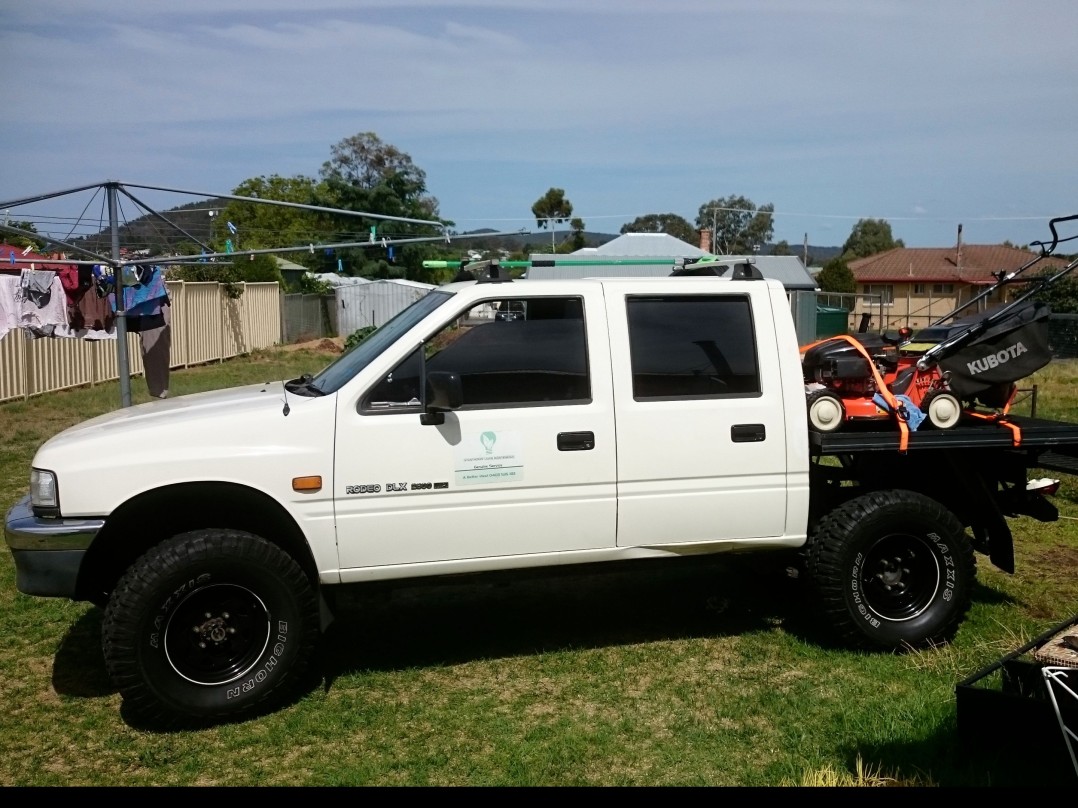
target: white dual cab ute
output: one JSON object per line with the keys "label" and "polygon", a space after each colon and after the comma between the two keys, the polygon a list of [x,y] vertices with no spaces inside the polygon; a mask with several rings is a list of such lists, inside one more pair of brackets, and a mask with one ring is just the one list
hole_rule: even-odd
{"label": "white dual cab ute", "polygon": [[1030,421],[1018,448],[1011,431],[983,424],[913,437],[903,451],[891,426],[824,434],[810,431],[798,341],[785,288],[745,264],[709,276],[513,281],[492,277],[435,288],[315,375],[173,398],[119,409],[63,431],[43,444],[34,456],[29,494],[8,512],[4,532],[16,565],[17,589],[27,595],[87,601],[103,608],[102,639],[107,671],[131,711],[161,725],[216,722],[270,709],[295,692],[345,588],[383,582],[594,564],[739,552],[787,552],[836,636],[856,647],[891,650],[942,643],[954,636],[970,605],[977,550],[1013,572],[1008,516],[1026,514],[1052,521],[1056,508],[1025,481],[1043,451],[1078,445],[1078,426]]}

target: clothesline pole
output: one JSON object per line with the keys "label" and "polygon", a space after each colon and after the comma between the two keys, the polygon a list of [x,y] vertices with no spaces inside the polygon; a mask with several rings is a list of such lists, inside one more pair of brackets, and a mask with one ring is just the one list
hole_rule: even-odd
{"label": "clothesline pole", "polygon": [[116,310],[117,354],[121,407],[130,407],[132,402],[127,338],[126,315],[126,303],[124,291],[124,282],[121,259],[118,223],[117,183],[109,183],[106,187],[109,209],[113,271],[115,282]]}

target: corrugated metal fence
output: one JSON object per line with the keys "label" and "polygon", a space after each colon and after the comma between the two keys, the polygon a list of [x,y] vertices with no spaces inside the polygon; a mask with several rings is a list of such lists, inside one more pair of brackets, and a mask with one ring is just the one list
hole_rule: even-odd
{"label": "corrugated metal fence", "polygon": [[370,326],[380,326],[432,289],[432,285],[390,280],[377,280],[368,282],[336,286],[332,294],[283,294],[281,300],[282,340],[285,344],[335,336],[347,337],[359,329]]}
{"label": "corrugated metal fence", "polygon": [[[281,340],[281,312],[280,291],[277,283],[246,283],[239,298],[229,298],[220,283],[167,282],[171,303],[171,369],[221,360],[278,344]],[[29,338],[22,329],[14,329],[0,340],[0,401],[25,398],[56,390],[110,381],[119,378],[119,363],[116,339],[95,341],[66,338]],[[127,356],[131,376],[144,372],[138,333],[129,333]]]}
{"label": "corrugated metal fence", "polygon": [[430,285],[381,280],[363,284],[336,287],[337,327],[339,335],[347,337],[362,327],[380,326],[417,300],[423,297],[434,287]]}
{"label": "corrugated metal fence", "polygon": [[334,336],[338,336],[334,295],[300,294],[283,294],[281,298],[282,341],[286,344]]}

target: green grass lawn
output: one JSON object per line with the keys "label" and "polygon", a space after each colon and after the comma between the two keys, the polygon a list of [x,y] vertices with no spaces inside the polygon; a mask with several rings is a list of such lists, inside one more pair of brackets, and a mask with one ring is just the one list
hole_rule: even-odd
{"label": "green grass lawn", "polygon": [[[316,675],[300,698],[267,716],[199,731],[153,732],[126,721],[118,695],[107,681],[100,646],[100,611],[90,605],[17,594],[10,553],[0,552],[0,686],[4,711],[0,736],[0,786],[324,786],[461,785],[484,786],[1009,786],[1075,785],[1071,767],[990,752],[1016,740],[1064,751],[1062,735],[1034,735],[1020,722],[1002,723],[983,751],[960,738],[955,684],[1078,612],[1078,484],[1068,477],[1057,501],[1062,519],[1045,525],[1025,517],[1013,520],[1017,572],[1005,575],[978,555],[979,581],[969,618],[952,645],[912,654],[860,653],[834,648],[812,619],[799,581],[755,557],[728,557],[627,568],[610,574],[536,579],[505,586],[482,582],[361,592],[326,635]],[[0,506],[4,511],[28,489],[28,470],[36,446],[63,427],[120,406],[117,383],[0,404]],[[172,395],[314,373],[333,356],[304,350],[267,352],[172,373]],[[1036,376],[1038,417],[1078,420],[1078,361],[1057,361]],[[143,380],[131,380],[135,403],[147,400]],[[1028,413],[1032,393],[1025,393],[1014,410]]]}

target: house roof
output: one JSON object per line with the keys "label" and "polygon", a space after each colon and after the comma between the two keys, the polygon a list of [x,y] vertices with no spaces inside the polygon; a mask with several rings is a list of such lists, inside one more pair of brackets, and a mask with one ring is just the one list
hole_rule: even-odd
{"label": "house roof", "polygon": [[[1035,258],[1037,253],[1026,249],[1001,245],[972,245],[962,245],[960,256],[956,247],[940,248],[897,248],[875,255],[848,262],[848,266],[858,283],[892,283],[945,282],[975,285],[989,285],[998,281],[993,273],[1013,271],[1025,265]],[[1060,269],[1067,263],[1057,257],[1046,257],[1029,269],[1032,274],[1043,269]]]}
{"label": "house roof", "polygon": [[68,265],[65,261],[54,259],[35,250],[17,246],[5,242],[0,244],[0,270],[17,272],[30,267],[30,262],[41,263],[40,269],[46,269],[57,270]]}
{"label": "house roof", "polygon": [[819,285],[807,270],[799,257],[790,255],[786,256],[723,256],[724,260],[729,258],[735,261],[753,261],[764,277],[777,279],[781,281],[787,290],[812,291],[818,289]]}
{"label": "house roof", "polygon": [[596,248],[586,248],[576,251],[573,255],[587,255],[637,257],[701,257],[708,254],[703,250],[666,233],[626,233]]}
{"label": "house roof", "polygon": [[[658,277],[669,276],[673,271],[676,258],[697,256],[666,255],[662,256],[616,255],[600,255],[578,251],[566,256],[553,256],[546,254],[534,254],[530,256],[531,266],[527,271],[527,279],[564,279],[586,277]],[[788,291],[817,289],[818,285],[797,256],[720,256],[716,263],[732,265],[738,263],[752,262],[764,277],[780,280]]]}
{"label": "house roof", "polygon": [[[531,255],[532,266],[528,271],[528,277],[538,279],[580,277],[585,274],[595,277],[649,277],[669,275],[675,258],[700,258],[711,254],[706,251],[666,233],[626,233],[596,248],[587,248],[576,251],[568,256]],[[788,291],[817,289],[818,285],[797,256],[721,256],[719,260],[731,263],[753,261],[764,277],[780,280]],[[557,265],[573,259],[595,261],[587,266]],[[657,263],[649,265],[634,265],[626,262],[654,257]],[[547,263],[553,258],[555,266],[536,266],[537,262]]]}
{"label": "house roof", "polygon": [[292,271],[300,272],[307,271],[307,267],[302,265],[277,256],[274,257],[278,268],[281,272]]}

